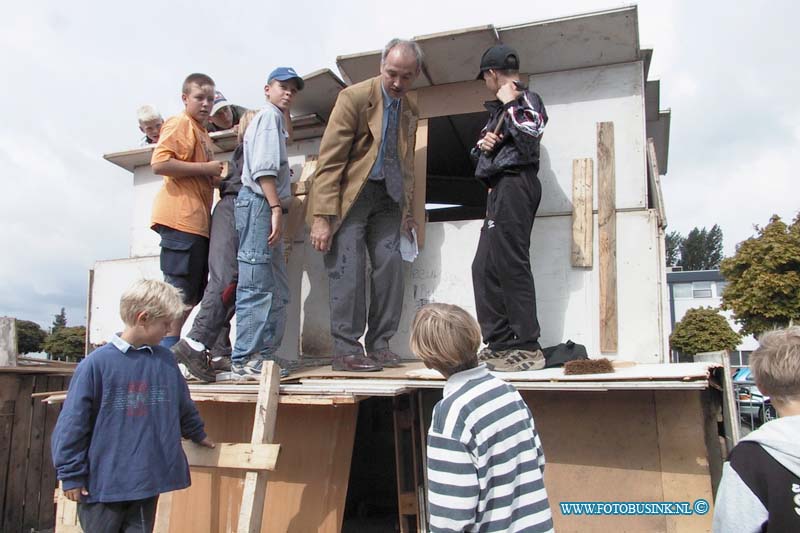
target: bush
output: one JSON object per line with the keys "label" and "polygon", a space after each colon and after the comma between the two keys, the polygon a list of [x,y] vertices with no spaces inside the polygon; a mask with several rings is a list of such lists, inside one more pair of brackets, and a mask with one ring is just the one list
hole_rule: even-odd
{"label": "bush", "polygon": [[681,320],[676,325],[670,337],[670,347],[686,355],[692,355],[703,352],[727,350],[732,352],[740,342],[741,336],[732,330],[726,318],[719,313],[717,309],[709,307],[689,309]]}
{"label": "bush", "polygon": [[85,338],[86,328],[82,326],[74,327],[61,327],[51,333],[47,338],[44,343],[43,349],[49,354],[51,359],[55,359],[67,361],[77,361],[83,358],[85,354]]}

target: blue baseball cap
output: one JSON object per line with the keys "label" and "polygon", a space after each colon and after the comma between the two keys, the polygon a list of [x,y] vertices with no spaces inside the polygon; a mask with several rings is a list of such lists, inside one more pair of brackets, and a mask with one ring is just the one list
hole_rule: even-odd
{"label": "blue baseball cap", "polygon": [[270,83],[274,80],[285,81],[292,79],[296,79],[298,90],[302,90],[304,87],[304,81],[296,72],[292,67],[278,67],[269,74],[268,83]]}

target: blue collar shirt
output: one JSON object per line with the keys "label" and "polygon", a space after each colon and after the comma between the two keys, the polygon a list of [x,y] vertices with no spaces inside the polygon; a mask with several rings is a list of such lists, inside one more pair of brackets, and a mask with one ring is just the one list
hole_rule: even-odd
{"label": "blue collar shirt", "polygon": [[[383,179],[382,171],[384,158],[386,133],[389,120],[389,113],[399,113],[401,103],[401,99],[392,98],[386,91],[382,82],[380,84],[383,103],[382,128],[381,143],[376,161],[369,175],[369,179],[379,181]],[[399,128],[399,115],[397,123]]]}

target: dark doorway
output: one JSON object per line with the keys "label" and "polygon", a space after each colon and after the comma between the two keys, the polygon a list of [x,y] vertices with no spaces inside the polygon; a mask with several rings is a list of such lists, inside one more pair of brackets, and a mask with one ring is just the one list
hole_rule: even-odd
{"label": "dark doorway", "polygon": [[381,533],[399,531],[397,484],[394,445],[393,399],[384,397],[373,397],[362,401],[359,405],[359,410],[343,524],[342,533]]}
{"label": "dark doorway", "polygon": [[[474,165],[469,154],[486,122],[487,113],[481,112],[431,118],[428,123],[427,180],[426,205],[429,222],[482,219],[485,213],[487,191],[483,185],[474,178]],[[435,208],[441,206],[451,206]]]}

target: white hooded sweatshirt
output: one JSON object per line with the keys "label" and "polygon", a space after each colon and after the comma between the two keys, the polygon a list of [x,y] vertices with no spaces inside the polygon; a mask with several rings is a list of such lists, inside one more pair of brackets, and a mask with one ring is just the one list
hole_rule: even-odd
{"label": "white hooded sweatshirt", "polygon": [[792,416],[771,421],[744,437],[730,454],[729,461],[724,464],[722,477],[717,493],[713,521],[713,531],[721,533],[752,532],[800,532],[800,416]]}

